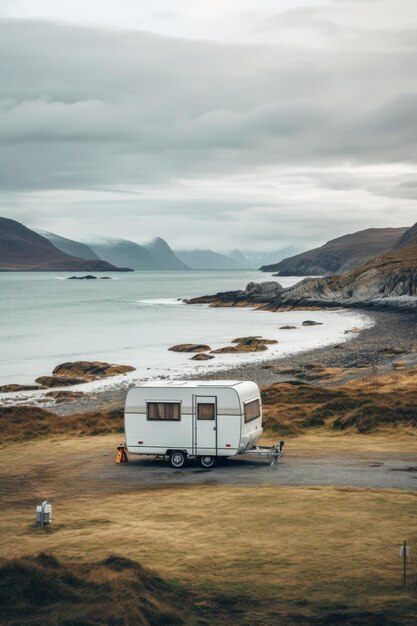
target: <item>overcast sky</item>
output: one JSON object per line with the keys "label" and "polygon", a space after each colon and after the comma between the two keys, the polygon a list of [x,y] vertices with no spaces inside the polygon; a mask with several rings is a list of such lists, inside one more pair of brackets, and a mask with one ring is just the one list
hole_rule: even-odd
{"label": "overcast sky", "polygon": [[346,233],[373,226],[407,226],[417,221],[417,1],[411,0],[155,0],[0,0],[0,214],[34,227],[76,238],[88,238],[90,234],[123,237],[139,241],[160,235],[176,248],[209,247],[220,250],[232,248],[274,250],[291,245],[304,249]]}

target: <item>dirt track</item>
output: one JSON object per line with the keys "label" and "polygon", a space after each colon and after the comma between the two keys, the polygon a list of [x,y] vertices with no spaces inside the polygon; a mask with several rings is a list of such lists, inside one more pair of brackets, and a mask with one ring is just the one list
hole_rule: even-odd
{"label": "dirt track", "polygon": [[264,460],[245,459],[244,457],[229,459],[221,463],[215,468],[209,471],[200,468],[196,461],[190,461],[184,470],[173,470],[166,462],[145,457],[135,457],[131,454],[129,463],[122,466],[102,466],[100,474],[111,481],[119,479],[121,475],[125,487],[151,487],[180,485],[229,484],[242,486],[249,485],[308,485],[361,487],[398,489],[417,492],[417,455],[383,454],[374,454],[365,456],[361,453],[352,453],[344,456],[327,454],[311,455],[295,455],[290,451],[276,464],[272,467]]}
{"label": "dirt track", "polygon": [[414,448],[408,453],[386,450],[349,449],[349,442],[343,443],[343,448],[332,448],[331,442],[322,447],[306,446],[301,450],[289,442],[286,454],[273,468],[266,461],[240,458],[229,459],[209,471],[201,469],[196,461],[191,461],[183,470],[173,470],[166,462],[148,457],[135,457],[131,455],[128,463],[120,465],[115,464],[115,448],[118,440],[113,436],[60,440],[49,443],[47,447],[39,441],[4,449],[0,453],[1,464],[0,485],[0,499],[19,507],[25,506],[40,498],[51,498],[55,501],[80,495],[93,497],[167,487],[214,485],[235,485],[241,487],[259,485],[328,486],[417,491],[417,454]]}

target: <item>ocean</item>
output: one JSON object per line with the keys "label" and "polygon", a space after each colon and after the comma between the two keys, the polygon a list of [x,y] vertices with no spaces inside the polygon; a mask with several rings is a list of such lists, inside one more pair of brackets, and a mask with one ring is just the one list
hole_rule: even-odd
{"label": "ocean", "polygon": [[[146,380],[163,376],[172,377],[192,375],[248,361],[253,362],[343,341],[351,336],[344,331],[356,327],[362,328],[370,324],[369,318],[355,311],[294,311],[278,313],[241,308],[210,308],[205,305],[184,305],[180,299],[244,288],[248,282],[271,280],[269,275],[256,271],[169,271],[155,272],[109,273],[113,280],[65,280],[71,273],[18,272],[0,273],[0,384],[15,383],[32,383],[37,376],[48,374],[59,363],[76,360],[100,360],[136,366],[136,372],[128,375],[129,380]],[[190,361],[192,354],[171,352],[167,349],[176,343],[195,342],[209,344],[213,349],[229,344],[232,339],[249,335],[259,335],[280,341],[264,353],[216,355],[215,359],[205,362]],[[288,277],[279,280],[285,287],[294,284],[300,278]],[[302,321],[308,319],[322,322],[321,326],[303,327]],[[281,325],[295,325],[296,330],[280,330]],[[118,382],[110,380],[89,385],[110,385]]]}

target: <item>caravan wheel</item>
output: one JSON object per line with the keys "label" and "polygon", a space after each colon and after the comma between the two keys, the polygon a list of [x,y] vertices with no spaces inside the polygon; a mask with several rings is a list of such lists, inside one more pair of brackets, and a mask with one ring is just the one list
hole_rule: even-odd
{"label": "caravan wheel", "polygon": [[183,468],[186,462],[186,454],[181,451],[174,451],[170,454],[169,459],[170,464],[173,468],[178,469]]}
{"label": "caravan wheel", "polygon": [[206,469],[209,469],[215,466],[216,462],[216,457],[212,456],[202,456],[198,458],[201,466]]}

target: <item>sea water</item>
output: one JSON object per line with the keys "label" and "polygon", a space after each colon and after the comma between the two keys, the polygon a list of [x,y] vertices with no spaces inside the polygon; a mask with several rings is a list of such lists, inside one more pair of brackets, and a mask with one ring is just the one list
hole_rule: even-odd
{"label": "sea water", "polygon": [[[355,311],[294,311],[275,313],[244,308],[211,308],[206,305],[185,305],[181,299],[230,290],[243,289],[248,282],[271,280],[268,274],[255,271],[163,271],[153,272],[109,273],[113,280],[67,280],[71,273],[20,272],[0,273],[0,384],[15,383],[32,383],[36,377],[51,373],[56,364],[77,360],[99,360],[135,366],[136,372],[127,376],[128,381],[149,379],[165,376],[171,378],[196,374],[247,362],[255,362],[346,340],[352,336],[344,332],[354,327],[362,328],[370,324],[369,318]],[[215,349],[229,344],[235,337],[258,335],[280,342],[261,353],[215,355],[215,359],[205,362],[191,361],[192,354],[171,352],[167,348],[178,343],[204,343]],[[284,287],[296,283],[300,278],[279,278]],[[303,327],[302,322],[308,318],[323,325]],[[279,330],[282,325],[296,325],[296,330]],[[117,384],[116,378],[97,385]]]}

